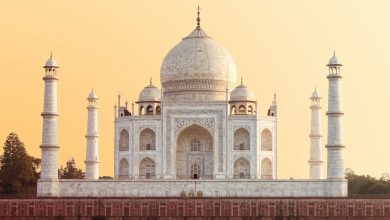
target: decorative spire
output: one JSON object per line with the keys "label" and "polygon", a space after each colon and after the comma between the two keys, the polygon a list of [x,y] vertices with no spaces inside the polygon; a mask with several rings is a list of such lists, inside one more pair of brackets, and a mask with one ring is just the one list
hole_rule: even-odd
{"label": "decorative spire", "polygon": [[54,58],[53,57],[52,51],[50,54],[50,59]]}
{"label": "decorative spire", "polygon": [[241,77],[241,85],[243,85],[243,77]]}
{"label": "decorative spire", "polygon": [[197,20],[196,18],[197,22],[197,29],[198,29],[202,28],[200,26],[200,19],[201,21],[200,16],[200,8],[198,4],[197,11]]}
{"label": "decorative spire", "polygon": [[272,101],[273,106],[276,106],[277,105],[276,98],[276,91],[274,94],[273,103]]}
{"label": "decorative spire", "polygon": [[150,85],[152,85],[152,77],[150,77]]}
{"label": "decorative spire", "polygon": [[195,29],[187,36],[183,38],[183,40],[187,39],[196,38],[212,38],[206,34],[201,27],[200,24],[201,19],[200,18],[200,9],[201,9],[198,5],[197,12],[197,17],[196,22],[197,20],[197,25]]}
{"label": "decorative spire", "polygon": [[118,117],[117,116],[117,103],[115,103],[114,108],[114,118]]}
{"label": "decorative spire", "polygon": [[272,105],[269,107],[267,115],[269,116],[276,117],[277,115],[277,106],[276,97],[276,93],[275,91],[273,98]]}
{"label": "decorative spire", "polygon": [[118,96],[118,108],[122,107],[121,106],[121,95],[119,91]]}

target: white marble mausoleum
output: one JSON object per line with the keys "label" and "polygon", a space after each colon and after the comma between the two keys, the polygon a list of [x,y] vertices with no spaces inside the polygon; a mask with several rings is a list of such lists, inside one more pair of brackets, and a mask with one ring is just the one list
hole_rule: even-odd
{"label": "white marble mausoleum", "polygon": [[139,94],[138,100],[130,105],[119,96],[115,110],[115,139],[112,149],[115,153],[114,168],[114,179],[99,179],[99,164],[100,160],[98,150],[98,95],[93,90],[88,97],[88,126],[86,138],[85,180],[70,180],[58,179],[58,153],[60,148],[57,139],[57,79],[58,64],[52,57],[45,63],[45,88],[42,141],[42,166],[41,177],[38,183],[38,196],[82,197],[87,196],[100,197],[143,196],[272,196],[347,196],[347,183],[343,175],[344,170],[341,119],[343,114],[340,108],[341,99],[340,88],[340,66],[334,54],[328,64],[329,72],[328,142],[326,146],[328,151],[327,178],[323,179],[322,168],[320,117],[320,97],[317,91],[313,92],[310,107],[312,111],[310,139],[309,180],[281,180],[277,178],[277,111],[276,94],[267,112],[260,112],[256,96],[244,83],[242,79],[237,82],[238,75],[234,60],[227,50],[201,28],[198,10],[197,27],[170,50],[163,60],[160,72],[161,89],[150,81]]}

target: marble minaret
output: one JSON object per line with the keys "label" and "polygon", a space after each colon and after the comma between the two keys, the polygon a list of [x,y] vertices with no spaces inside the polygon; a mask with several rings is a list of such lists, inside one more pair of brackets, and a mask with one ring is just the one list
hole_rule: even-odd
{"label": "marble minaret", "polygon": [[97,104],[98,98],[95,92],[92,90],[87,99],[88,101],[88,108],[87,106],[88,114],[88,122],[86,138],[86,158],[85,163],[86,167],[85,172],[85,179],[99,179],[99,171],[98,148],[98,108]]}
{"label": "marble minaret", "polygon": [[343,151],[344,147],[342,137],[342,125],[341,120],[343,115],[344,115],[341,109],[341,97],[340,84],[342,77],[340,71],[340,67],[342,66],[338,61],[335,53],[329,61],[328,65],[329,69],[329,73],[327,77],[329,81],[328,98],[328,109],[327,113],[328,121],[328,135],[326,149],[327,147],[327,179],[344,179],[344,166]]}
{"label": "marble minaret", "polygon": [[311,131],[309,136],[310,138],[310,158],[308,162],[309,164],[309,179],[323,179],[322,168],[322,163],[323,165],[322,156],[321,142],[322,134],[321,136],[320,108],[321,110],[320,102],[321,98],[317,90],[315,89],[310,98],[311,100],[311,107],[310,105],[311,113]]}
{"label": "marble minaret", "polygon": [[45,75],[43,79],[45,83],[44,96],[44,107],[43,111],[41,115],[43,119],[42,138],[41,151],[41,172],[40,179],[58,179],[58,152],[59,148],[58,141],[58,124],[57,120],[59,115],[57,111],[57,80],[58,82],[57,73],[58,65],[51,55],[43,67],[45,70]]}

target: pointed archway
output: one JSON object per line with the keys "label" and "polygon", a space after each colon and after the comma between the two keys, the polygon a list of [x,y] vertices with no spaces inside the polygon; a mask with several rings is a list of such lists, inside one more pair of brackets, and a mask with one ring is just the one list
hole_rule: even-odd
{"label": "pointed archway", "polygon": [[213,169],[214,165],[213,156],[213,140],[212,136],[208,130],[196,124],[193,124],[182,130],[177,137],[176,144],[176,177],[179,179],[213,179]]}
{"label": "pointed archway", "polygon": [[155,172],[155,161],[152,159],[148,157],[145,158],[140,161],[139,172],[140,179],[153,179],[156,177]]}
{"label": "pointed archway", "polygon": [[250,177],[250,162],[245,158],[242,157],[238,159],[234,162],[234,178],[237,179],[249,179]]}

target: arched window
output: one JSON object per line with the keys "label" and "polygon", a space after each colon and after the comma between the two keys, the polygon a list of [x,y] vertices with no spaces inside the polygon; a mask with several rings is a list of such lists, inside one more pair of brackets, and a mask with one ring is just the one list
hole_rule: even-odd
{"label": "arched window", "polygon": [[238,159],[237,159],[234,164],[234,178],[237,179],[249,179],[250,177],[250,164],[248,160],[242,157]]}
{"label": "arched window", "polygon": [[127,130],[125,129],[124,129],[120,132],[119,143],[119,151],[128,151],[129,149],[129,134]]}
{"label": "arched window", "polygon": [[250,148],[250,136],[249,131],[243,128],[239,128],[234,134],[234,150],[249,150]]}
{"label": "arched window", "polygon": [[273,178],[272,173],[272,163],[270,159],[268,158],[266,158],[262,160],[261,167],[261,179],[271,179]]}
{"label": "arched window", "polygon": [[235,115],[236,113],[236,107],[234,104],[231,108],[231,110],[230,114]]}
{"label": "arched window", "polygon": [[191,142],[191,151],[201,151],[200,147],[200,143],[199,139],[192,139]]}
{"label": "arched window", "polygon": [[156,108],[156,115],[161,115],[161,108],[162,107],[158,106]]}
{"label": "arched window", "polygon": [[154,108],[150,105],[148,106],[147,106],[146,110],[146,114],[149,115],[153,115],[154,114],[153,109]]}
{"label": "arched window", "polygon": [[143,114],[144,107],[141,105],[139,108],[139,115],[143,115],[144,113]]}
{"label": "arched window", "polygon": [[148,157],[147,157],[143,159],[142,159],[140,163],[139,171],[140,179],[151,179],[156,177],[155,172],[155,164],[154,160]]}
{"label": "arched window", "polygon": [[191,165],[191,179],[198,179],[200,178],[201,170],[199,163],[195,162]]}
{"label": "arched window", "polygon": [[261,134],[261,150],[264,151],[272,151],[272,134],[270,130],[268,129],[264,129]]}
{"label": "arched window", "polygon": [[123,158],[120,160],[119,167],[119,178],[128,178],[129,176],[129,164],[127,160],[128,159]]}
{"label": "arched window", "polygon": [[155,150],[156,148],[156,136],[154,131],[148,128],[142,130],[140,134],[139,142],[140,150]]}
{"label": "arched window", "polygon": [[251,114],[252,116],[253,112],[253,108],[250,104],[250,106],[248,106],[248,114]]}
{"label": "arched window", "polygon": [[240,105],[238,109],[238,114],[246,114],[246,109],[244,105]]}

